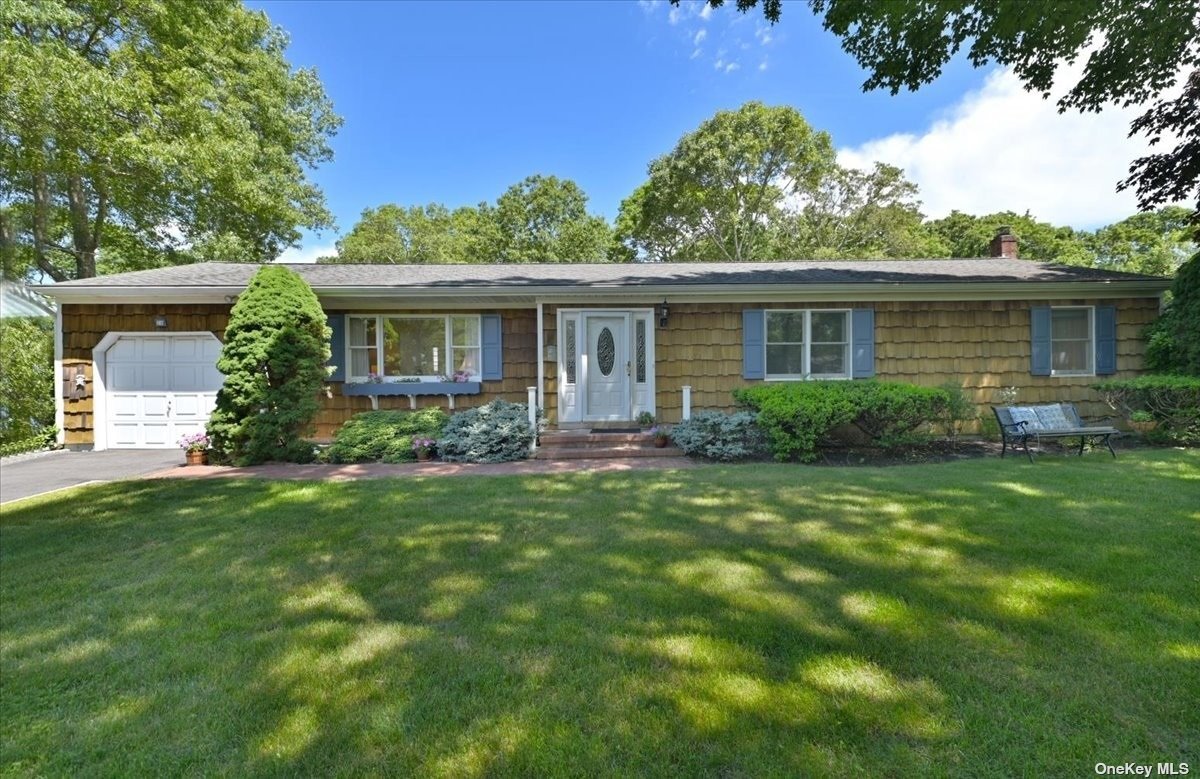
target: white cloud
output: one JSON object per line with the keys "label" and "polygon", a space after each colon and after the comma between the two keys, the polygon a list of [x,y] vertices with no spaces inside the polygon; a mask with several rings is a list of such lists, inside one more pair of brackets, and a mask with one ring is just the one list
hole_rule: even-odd
{"label": "white cloud", "polygon": [[705,2],[703,6],[698,15],[702,19],[707,21],[710,17],[713,10],[712,6]]}
{"label": "white cloud", "polygon": [[[1002,210],[1029,211],[1040,219],[1081,228],[1090,228],[1122,219],[1138,210],[1133,192],[1116,192],[1116,183],[1127,175],[1129,163],[1149,148],[1142,137],[1127,138],[1130,120],[1144,109],[1110,107],[1098,114],[1058,113],[1054,99],[1044,100],[1039,94],[1025,91],[1017,77],[1007,70],[991,73],[980,90],[967,94],[942,117],[917,134],[895,134],[839,151],[841,163],[867,169],[877,160],[902,167],[919,186],[925,214],[937,218],[955,209],[971,213],[988,213]],[[1076,83],[1078,69],[1066,68],[1059,83]]]}
{"label": "white cloud", "polygon": [[701,28],[695,35],[693,40],[693,44],[697,46],[704,41],[707,36],[707,30]]}
{"label": "white cloud", "polygon": [[684,13],[680,6],[672,6],[669,11],[668,16],[668,23],[675,26],[683,17]]}
{"label": "white cloud", "polygon": [[690,59],[695,59],[699,57],[702,53],[702,49],[698,47],[693,50],[693,51],[689,58]]}
{"label": "white cloud", "polygon": [[768,68],[768,61],[766,57],[759,63],[758,70],[761,72],[765,72]]}
{"label": "white cloud", "polygon": [[738,70],[741,66],[736,62],[731,62],[726,64],[724,68],[724,72],[729,73]]}
{"label": "white cloud", "polygon": [[313,264],[319,257],[336,255],[336,246],[330,245],[315,245],[311,247],[290,247],[284,250],[275,261],[280,263]]}

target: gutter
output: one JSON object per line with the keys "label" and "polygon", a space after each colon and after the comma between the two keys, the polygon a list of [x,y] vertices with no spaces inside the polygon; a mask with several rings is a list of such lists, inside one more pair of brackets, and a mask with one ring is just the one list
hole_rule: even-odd
{"label": "gutter", "polygon": [[[857,282],[834,284],[672,284],[567,286],[563,285],[532,285],[516,287],[462,286],[387,287],[375,286],[313,286],[320,298],[355,299],[435,299],[484,298],[532,303],[534,298],[569,302],[590,300],[659,301],[665,298],[699,302],[720,302],[788,300],[798,298],[855,302],[907,300],[976,300],[1081,298],[1158,297],[1172,285],[1170,279],[1141,279],[1133,280],[1044,281]],[[232,303],[245,287],[71,285],[39,285],[38,292],[61,303]]]}

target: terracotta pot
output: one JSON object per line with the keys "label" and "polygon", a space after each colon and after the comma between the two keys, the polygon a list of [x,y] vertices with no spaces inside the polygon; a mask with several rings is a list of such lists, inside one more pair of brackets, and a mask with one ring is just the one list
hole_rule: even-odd
{"label": "terracotta pot", "polygon": [[1130,427],[1137,432],[1144,433],[1154,430],[1158,425],[1157,420],[1139,421],[1130,420],[1129,423]]}
{"label": "terracotta pot", "polygon": [[207,455],[206,451],[200,450],[189,450],[185,452],[187,466],[205,465],[207,462]]}
{"label": "terracotta pot", "polygon": [[431,453],[427,450],[417,450],[417,460],[420,462],[425,462],[430,461],[432,457]]}
{"label": "terracotta pot", "polygon": [[669,439],[665,437],[656,437],[654,441],[655,448],[667,448],[669,441]]}

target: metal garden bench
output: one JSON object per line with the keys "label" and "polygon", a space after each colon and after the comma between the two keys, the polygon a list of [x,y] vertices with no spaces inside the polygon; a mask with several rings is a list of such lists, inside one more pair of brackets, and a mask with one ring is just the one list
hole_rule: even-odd
{"label": "metal garden bench", "polygon": [[1000,427],[1002,438],[1002,459],[1010,445],[1015,451],[1020,445],[1032,463],[1033,455],[1029,447],[1029,442],[1040,443],[1040,439],[1073,438],[1080,438],[1078,455],[1082,456],[1087,441],[1105,444],[1115,460],[1115,451],[1111,443],[1111,438],[1121,433],[1116,428],[1108,426],[1088,426],[1083,423],[1072,403],[1060,403],[1032,406],[996,406],[992,407]]}

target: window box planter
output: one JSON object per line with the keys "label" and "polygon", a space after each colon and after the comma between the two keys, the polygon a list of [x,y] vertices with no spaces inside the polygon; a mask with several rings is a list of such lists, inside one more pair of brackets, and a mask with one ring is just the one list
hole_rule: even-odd
{"label": "window box planter", "polygon": [[410,401],[410,407],[416,409],[416,396],[435,395],[446,395],[450,409],[454,409],[454,397],[460,395],[471,395],[480,394],[483,388],[480,381],[470,381],[466,382],[389,382],[375,383],[367,382],[345,383],[342,387],[342,394],[346,396],[365,396],[370,398],[373,409],[378,410],[378,396],[407,396]]}

